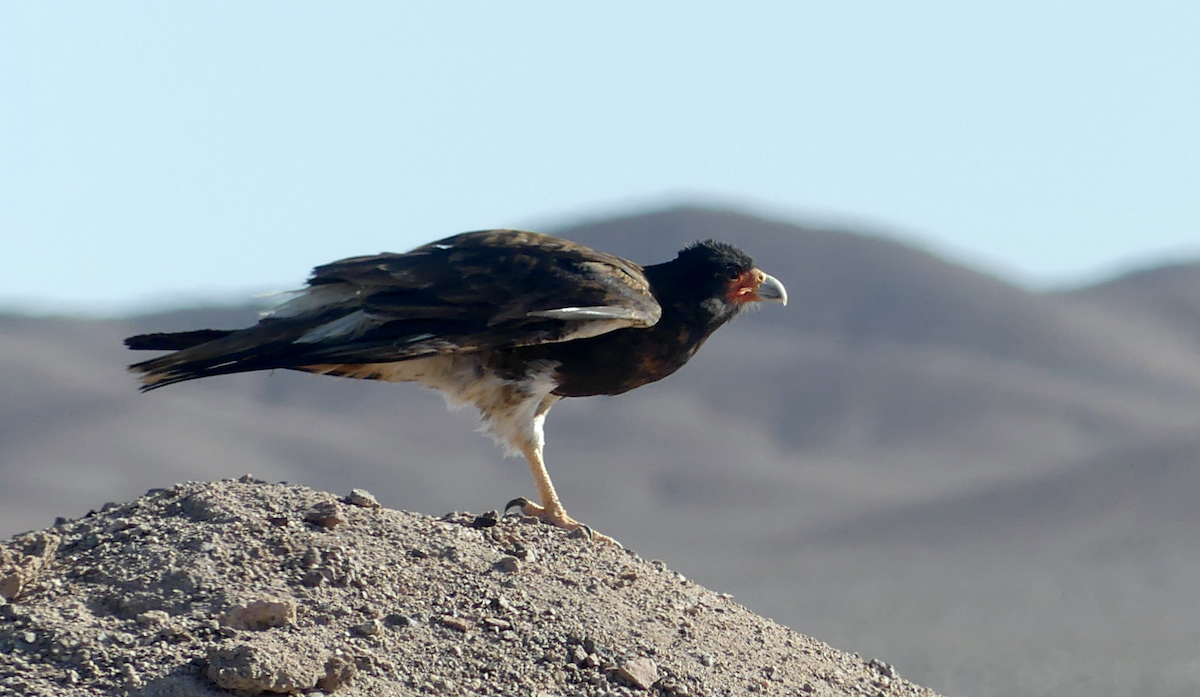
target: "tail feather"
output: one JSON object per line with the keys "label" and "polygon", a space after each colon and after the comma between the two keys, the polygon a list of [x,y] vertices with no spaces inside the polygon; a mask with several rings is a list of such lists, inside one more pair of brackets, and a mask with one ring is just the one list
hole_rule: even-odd
{"label": "tail feather", "polygon": [[179,350],[189,348],[218,339],[225,337],[233,333],[233,330],[220,330],[207,329],[201,330],[172,333],[156,333],[132,336],[124,340],[125,345],[131,350]]}
{"label": "tail feather", "polygon": [[129,371],[140,376],[142,382],[141,391],[147,391],[177,383],[204,377],[266,369],[293,367],[296,350],[291,342],[298,330],[279,322],[260,323],[256,326],[241,330],[203,330],[174,333],[139,335],[125,339],[126,346],[136,350],[169,350],[174,352],[129,366]]}
{"label": "tail feather", "polygon": [[128,348],[140,350],[168,350],[173,352],[128,366],[129,370],[141,378],[143,392],[173,384],[205,377],[262,370],[293,369],[315,362],[311,354],[322,349],[319,345],[295,341],[314,328],[337,319],[344,311],[332,310],[325,313],[293,319],[265,319],[253,326],[239,330],[217,330],[211,329],[174,333],[138,335],[124,339]]}
{"label": "tail feather", "polygon": [[[129,366],[129,370],[140,378],[142,392],[198,378],[264,370],[285,369],[335,373],[327,368],[332,365],[389,362],[430,355],[438,350],[424,341],[400,341],[392,331],[382,338],[354,337],[355,325],[341,326],[347,316],[361,323],[352,308],[337,307],[321,312],[283,318],[264,318],[253,326],[238,330],[221,330],[209,329],[185,332],[137,335],[125,339],[125,345],[134,350],[164,350],[172,352]],[[415,331],[418,339],[433,338],[422,323]],[[330,326],[338,328],[336,332],[328,331]]]}

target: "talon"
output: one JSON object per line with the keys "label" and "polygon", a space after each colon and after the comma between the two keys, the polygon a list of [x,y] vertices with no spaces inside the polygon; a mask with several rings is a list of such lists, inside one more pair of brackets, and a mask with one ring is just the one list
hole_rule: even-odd
{"label": "talon", "polygon": [[524,508],[532,503],[532,502],[523,497],[518,497],[511,500],[504,507],[503,511],[506,515],[509,511],[509,510],[515,507],[521,508],[524,512]]}
{"label": "talon", "polygon": [[622,547],[619,542],[608,536],[596,532],[589,526],[579,522],[568,516],[560,506],[552,511],[541,505],[535,503],[524,497],[518,497],[508,502],[504,509],[505,513],[514,508],[519,508],[523,515],[537,518],[544,523],[566,530],[576,536],[583,537],[592,543],[612,544],[618,547]]}

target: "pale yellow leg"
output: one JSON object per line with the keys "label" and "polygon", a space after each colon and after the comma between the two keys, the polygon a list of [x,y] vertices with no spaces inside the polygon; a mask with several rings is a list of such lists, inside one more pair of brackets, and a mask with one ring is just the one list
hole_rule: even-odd
{"label": "pale yellow leg", "polygon": [[571,531],[585,527],[594,541],[620,546],[613,538],[597,533],[586,526],[567,515],[559,499],[546,469],[541,450],[531,445],[521,449],[528,462],[538,493],[541,506],[525,499],[518,499],[508,505],[519,505],[525,515],[536,517],[547,523]]}
{"label": "pale yellow leg", "polygon": [[596,533],[586,526],[568,516],[557,495],[546,468],[542,453],[544,441],[543,426],[546,414],[559,397],[548,394],[537,408],[526,439],[514,443],[526,458],[537,489],[541,506],[524,498],[516,499],[509,503],[506,509],[518,506],[525,515],[539,517],[542,521],[567,530],[585,529],[593,540],[621,546],[616,541],[609,537]]}

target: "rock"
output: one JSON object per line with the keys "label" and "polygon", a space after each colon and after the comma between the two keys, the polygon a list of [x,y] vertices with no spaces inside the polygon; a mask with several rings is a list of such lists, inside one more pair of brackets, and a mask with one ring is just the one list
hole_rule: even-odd
{"label": "rock", "polygon": [[383,623],[377,619],[371,619],[357,625],[353,629],[362,636],[374,636],[380,634],[383,630]]}
{"label": "rock", "polygon": [[348,683],[357,673],[357,668],[353,661],[348,660],[344,657],[334,655],[325,662],[325,675],[318,680],[317,685],[323,691],[330,692],[340,689]]}
{"label": "rock", "polygon": [[499,512],[492,510],[474,518],[474,520],[470,523],[471,527],[479,529],[495,527],[497,525],[499,518]]}
{"label": "rock", "polygon": [[379,508],[381,507],[378,501],[369,491],[362,489],[352,489],[350,494],[345,499],[346,503],[365,508]]}
{"label": "rock", "polygon": [[319,525],[327,529],[332,529],[346,522],[340,506],[336,503],[331,501],[327,501],[317,504],[305,517],[305,521],[311,523]]}
{"label": "rock", "polygon": [[254,696],[265,692],[278,693],[294,693],[310,690],[318,686],[318,681],[326,677],[326,662],[314,656],[295,652],[286,647],[272,646],[256,646],[244,644],[231,649],[213,649],[208,656],[207,677],[223,689],[241,691]]}
{"label": "rock", "polygon": [[60,537],[54,533],[43,531],[24,534],[13,539],[10,546],[0,547],[0,598],[7,600],[17,599],[32,586],[38,577],[48,566],[60,544]]}
{"label": "rock", "polygon": [[412,620],[408,617],[402,614],[396,613],[391,613],[384,618],[384,622],[393,627],[407,627],[413,624]]}
{"label": "rock", "polygon": [[642,657],[628,660],[621,664],[618,670],[619,675],[637,687],[644,690],[648,689],[658,681],[660,676],[656,665],[652,659]]}
{"label": "rock", "polygon": [[293,624],[296,620],[296,604],[294,600],[268,598],[253,601],[243,606],[239,606],[219,615],[218,622],[222,625],[237,630],[247,630],[258,631]]}
{"label": "rock", "polygon": [[471,621],[460,617],[446,615],[440,618],[439,622],[444,626],[452,628],[464,633],[468,632],[475,626]]}
{"label": "rock", "polygon": [[170,618],[169,614],[164,611],[158,610],[151,610],[136,615],[136,621],[140,624],[146,626],[155,626],[164,625],[168,622]]}

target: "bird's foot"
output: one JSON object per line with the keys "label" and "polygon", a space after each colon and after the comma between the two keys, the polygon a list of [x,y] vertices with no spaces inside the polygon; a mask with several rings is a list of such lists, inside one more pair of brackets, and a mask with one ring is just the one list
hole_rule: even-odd
{"label": "bird's foot", "polygon": [[519,497],[509,502],[505,507],[505,512],[513,508],[519,508],[524,515],[537,518],[543,522],[572,532],[579,531],[592,541],[621,547],[620,543],[608,536],[596,532],[588,526],[575,520],[566,514],[564,509],[560,507],[554,510],[550,510],[523,497]]}

